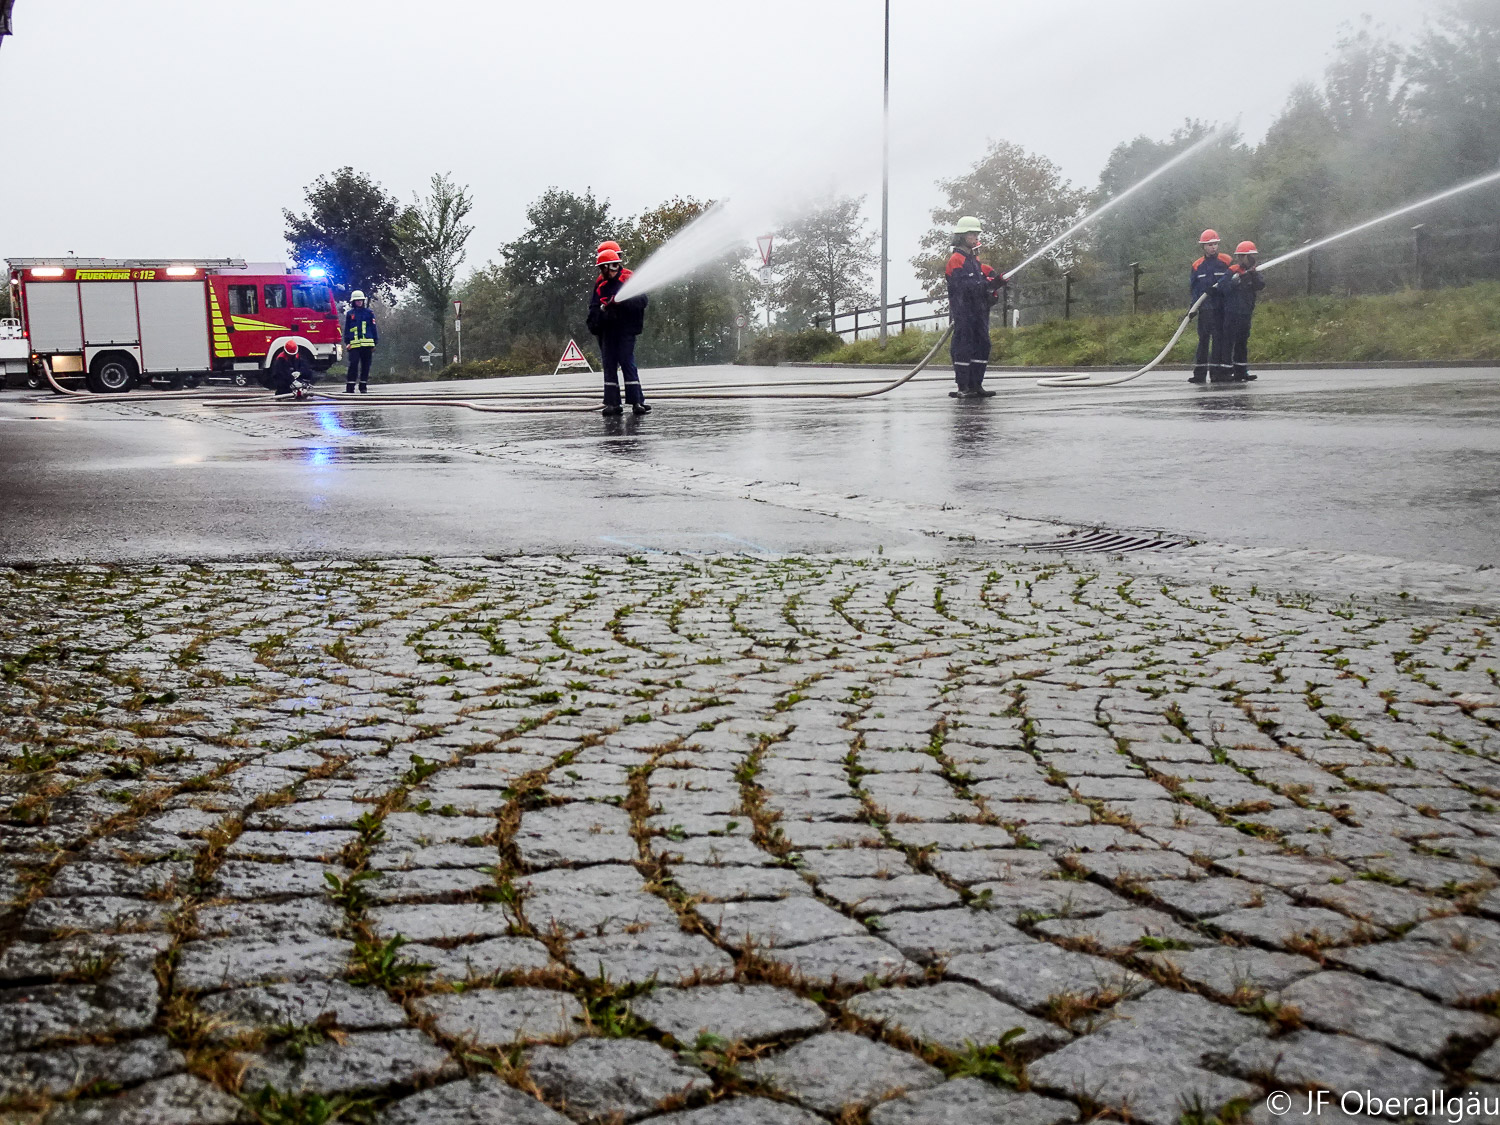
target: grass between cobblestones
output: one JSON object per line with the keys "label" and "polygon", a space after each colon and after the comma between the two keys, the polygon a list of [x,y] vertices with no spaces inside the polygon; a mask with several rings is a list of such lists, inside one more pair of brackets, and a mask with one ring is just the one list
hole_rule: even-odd
{"label": "grass between cobblestones", "polygon": [[1139,579],[1073,564],[648,557],[29,569],[0,572],[0,1123],[431,1123],[479,1113],[539,1125],[654,1119],[679,1125],[743,1121],[899,1125],[954,1120],[1055,1123],[1098,1117],[1171,1125],[1241,1121],[1271,1088],[1371,1089],[1385,1097],[1500,1082],[1500,698],[1495,615],[1372,607]]}

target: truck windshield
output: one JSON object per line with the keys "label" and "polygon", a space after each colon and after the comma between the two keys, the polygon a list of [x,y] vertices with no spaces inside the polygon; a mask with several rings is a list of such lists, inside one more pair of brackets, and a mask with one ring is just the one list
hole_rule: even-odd
{"label": "truck windshield", "polygon": [[328,286],[319,284],[306,284],[300,285],[294,284],[291,289],[292,295],[292,307],[297,308],[305,308],[325,312],[330,311],[330,299]]}

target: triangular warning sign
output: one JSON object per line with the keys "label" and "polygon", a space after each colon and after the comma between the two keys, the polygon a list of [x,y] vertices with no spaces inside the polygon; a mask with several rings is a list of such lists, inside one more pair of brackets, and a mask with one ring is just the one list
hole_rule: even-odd
{"label": "triangular warning sign", "polygon": [[592,373],[592,367],[576,341],[570,339],[554,372],[556,374],[566,368],[572,369],[581,366]]}

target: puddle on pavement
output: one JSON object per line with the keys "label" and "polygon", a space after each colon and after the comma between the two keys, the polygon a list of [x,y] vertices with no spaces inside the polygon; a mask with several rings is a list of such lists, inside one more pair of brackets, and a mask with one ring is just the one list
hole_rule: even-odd
{"label": "puddle on pavement", "polygon": [[316,446],[261,450],[250,450],[216,454],[203,458],[204,462],[239,462],[272,461],[297,462],[313,465],[391,463],[451,463],[457,459],[447,454],[397,449],[359,448]]}

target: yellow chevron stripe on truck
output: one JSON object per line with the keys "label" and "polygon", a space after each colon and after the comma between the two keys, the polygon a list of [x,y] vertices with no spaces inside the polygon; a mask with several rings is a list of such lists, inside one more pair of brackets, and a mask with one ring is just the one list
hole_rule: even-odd
{"label": "yellow chevron stripe on truck", "polygon": [[279,325],[239,316],[231,315],[230,319],[233,330],[238,331],[257,331],[280,332],[286,331],[285,325]]}
{"label": "yellow chevron stripe on truck", "polygon": [[235,353],[226,328],[224,320],[213,285],[211,283],[208,287],[210,303],[211,322],[215,356],[221,358],[232,358]]}

